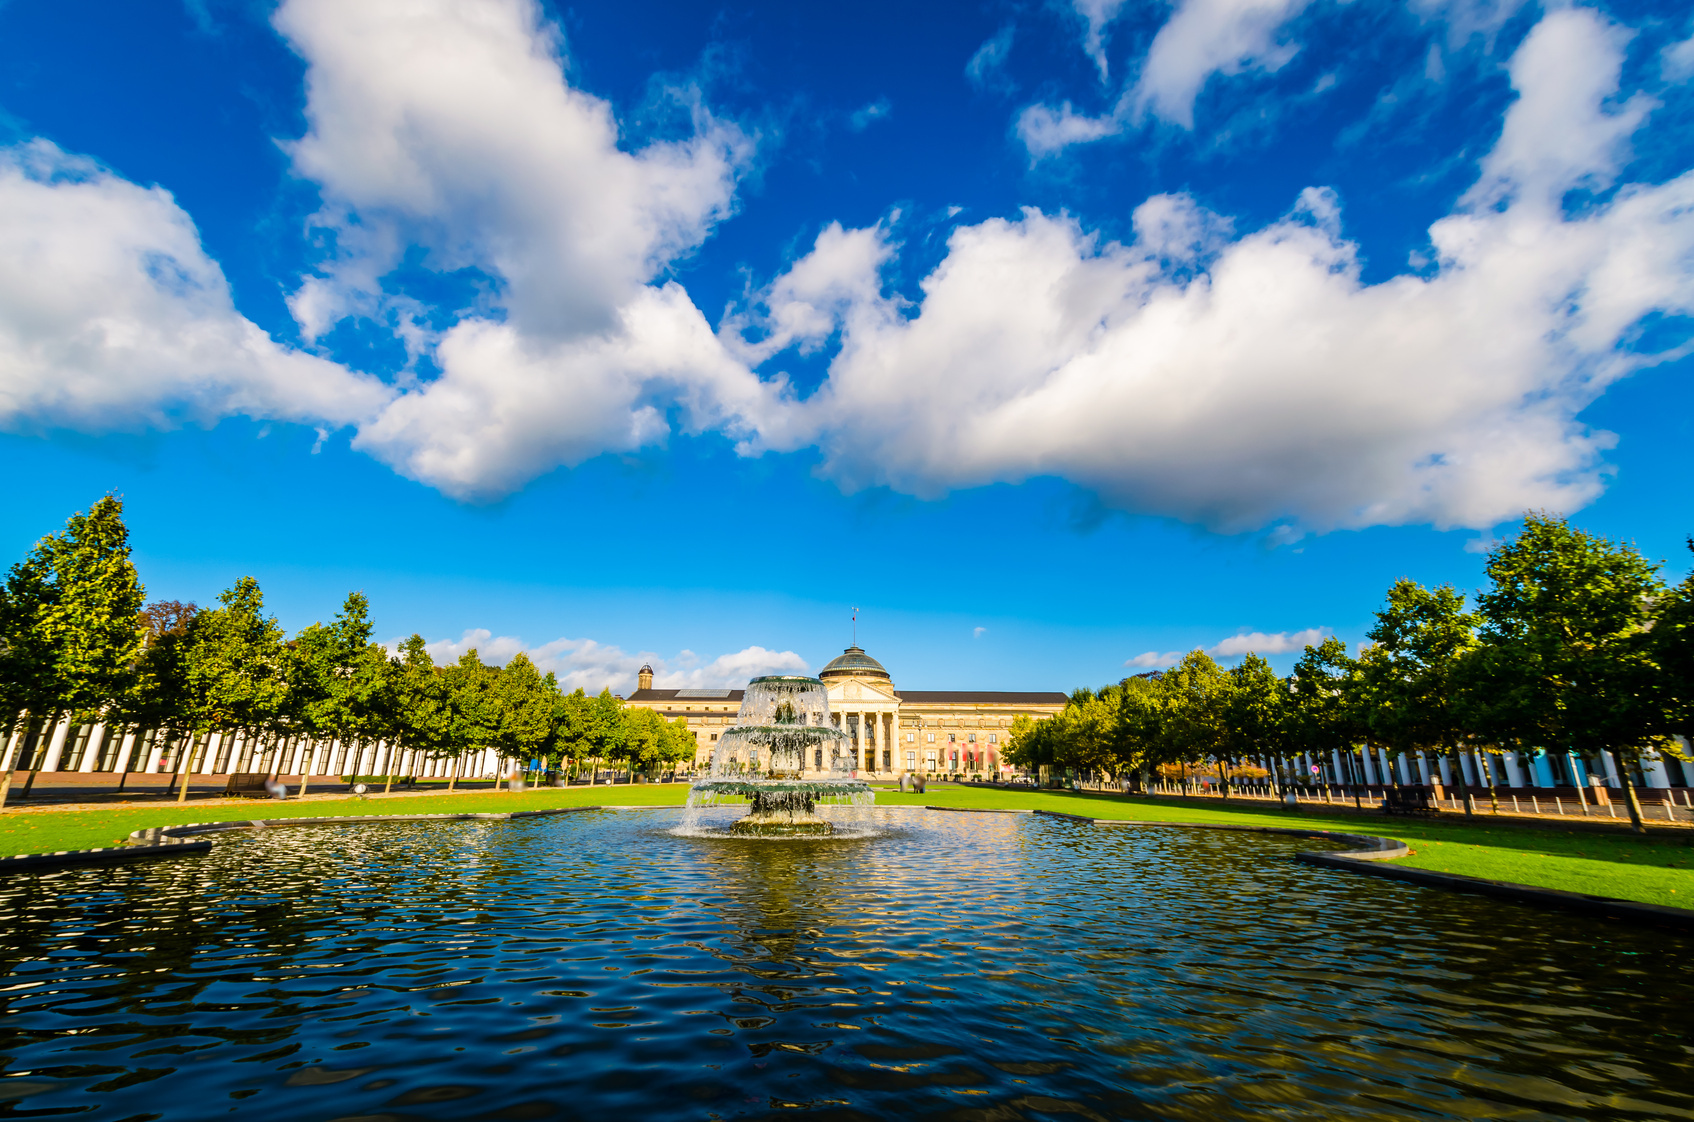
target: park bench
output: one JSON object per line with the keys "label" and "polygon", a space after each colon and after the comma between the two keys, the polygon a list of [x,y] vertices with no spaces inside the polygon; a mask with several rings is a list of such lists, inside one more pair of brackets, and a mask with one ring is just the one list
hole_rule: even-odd
{"label": "park bench", "polygon": [[1420,788],[1410,788],[1402,787],[1386,789],[1381,807],[1385,814],[1414,814],[1427,815],[1437,813],[1438,809],[1432,802],[1429,792]]}
{"label": "park bench", "polygon": [[230,773],[224,794],[227,797],[245,797],[270,798],[270,793],[265,786],[270,773]]}

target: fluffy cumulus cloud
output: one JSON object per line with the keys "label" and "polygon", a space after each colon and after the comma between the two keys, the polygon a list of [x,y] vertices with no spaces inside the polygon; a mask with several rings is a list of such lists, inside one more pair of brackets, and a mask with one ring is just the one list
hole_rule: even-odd
{"label": "fluffy cumulus cloud", "polygon": [[1320,627],[1291,632],[1266,633],[1260,632],[1244,632],[1224,639],[1206,652],[1216,657],[1235,657],[1253,653],[1261,655],[1285,654],[1304,650],[1307,646],[1321,643],[1329,634],[1329,629]]}
{"label": "fluffy cumulus cloud", "polygon": [[[1330,633],[1328,628],[1319,627],[1290,632],[1267,633],[1261,632],[1242,632],[1223,639],[1213,646],[1204,652],[1216,658],[1232,658],[1254,653],[1262,656],[1284,654],[1301,651],[1307,646],[1321,643]],[[1147,651],[1125,660],[1124,667],[1140,669],[1157,669],[1171,666],[1180,661],[1186,652],[1180,651]]]}
{"label": "fluffy cumulus cloud", "polygon": [[707,112],[688,90],[671,91],[693,113],[691,135],[626,151],[609,105],[567,83],[562,40],[533,0],[377,0],[352,6],[335,0],[287,0],[275,13],[274,24],[307,63],[306,135],[287,146],[297,173],[320,186],[325,205],[317,223],[337,252],[295,294],[291,304],[305,334],[317,336],[349,316],[413,319],[407,298],[384,287],[404,255],[422,248],[429,267],[445,273],[469,270],[489,278],[487,306],[473,309],[437,336],[422,331],[420,345],[432,349],[440,377],[412,387],[358,434],[356,445],[409,475],[462,498],[495,497],[556,466],[663,440],[668,409],[679,408],[690,427],[739,431],[770,404],[772,391],[726,354],[685,291],[662,274],[732,210],[736,180],[753,147],[745,133]]}
{"label": "fluffy cumulus cloud", "polygon": [[[1109,504],[1235,532],[1281,523],[1288,532],[1411,523],[1487,528],[1530,507],[1577,509],[1600,493],[1610,435],[1584,427],[1575,416],[1613,380],[1654,359],[1628,349],[1644,317],[1694,313],[1694,172],[1655,186],[1631,185],[1574,214],[1560,206],[1565,190],[1610,186],[1648,105],[1638,97],[1614,107],[1623,42],[1595,13],[1569,9],[1546,16],[1511,61],[1516,98],[1475,188],[1457,211],[1430,227],[1433,263],[1375,284],[1362,280],[1357,248],[1342,235],[1340,201],[1329,191],[1308,188],[1281,221],[1242,236],[1183,196],[1158,196],[1137,209],[1133,242],[1105,242],[1069,217],[1035,211],[957,229],[913,308],[875,291],[880,234],[860,232],[859,279],[842,273],[854,232],[831,230],[813,252],[830,260],[828,300],[791,312],[787,277],[770,286],[771,316],[804,322],[808,339],[839,329],[841,343],[824,386],[770,446],[820,445],[824,473],[849,490],[878,485],[925,497],[984,484],[1058,475],[1095,491]],[[796,263],[793,276],[818,268],[810,255]]]}
{"label": "fluffy cumulus cloud", "polygon": [[[705,661],[689,650],[667,659],[650,652],[627,653],[619,647],[587,639],[560,638],[534,647],[513,636],[495,636],[487,629],[469,629],[457,639],[437,640],[426,645],[437,664],[451,663],[473,648],[483,661],[502,665],[522,651],[544,673],[552,671],[563,689],[568,691],[580,688],[594,695],[607,688],[623,696],[635,689],[641,665],[652,665],[657,688],[742,688],[750,678],[766,674],[807,673],[810,666],[794,651],[772,651],[757,645]],[[398,639],[388,645],[397,649]]]}
{"label": "fluffy cumulus cloud", "polygon": [[237,311],[221,268],[205,254],[193,221],[161,187],[142,187],[40,139],[0,150],[0,428],[32,430],[61,427],[95,431],[210,421],[233,414],[345,425],[375,416],[391,396],[383,384],[318,358],[285,348]]}

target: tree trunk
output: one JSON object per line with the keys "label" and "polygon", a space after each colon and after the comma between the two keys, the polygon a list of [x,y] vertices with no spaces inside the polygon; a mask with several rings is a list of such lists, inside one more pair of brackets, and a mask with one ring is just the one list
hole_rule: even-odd
{"label": "tree trunk", "polygon": [[1459,751],[1456,747],[1450,749],[1450,756],[1455,778],[1464,806],[1466,817],[1474,816],[1474,802],[1471,795],[1469,785],[1465,777],[1462,758]]}
{"label": "tree trunk", "polygon": [[461,757],[455,756],[453,760],[453,765],[449,774],[450,779],[448,791],[450,794],[454,792],[460,766]]}
{"label": "tree trunk", "polygon": [[181,751],[177,762],[180,779],[178,794],[176,801],[181,804],[186,802],[186,794],[197,735],[192,732],[187,735],[187,742]]}
{"label": "tree trunk", "polygon": [[58,723],[58,713],[51,713],[43,721],[43,725],[36,744],[30,754],[31,763],[25,785],[19,797],[29,798],[37,774],[39,764],[43,761]]}
{"label": "tree trunk", "polygon": [[302,766],[302,780],[299,797],[303,799],[307,792],[309,784],[309,777],[314,766],[317,747],[317,742],[315,738],[310,741],[305,754],[305,759]]}
{"label": "tree trunk", "polygon": [[393,762],[394,746],[390,741],[386,749],[385,763],[385,785],[383,794],[386,795],[390,793],[393,781]]}
{"label": "tree trunk", "polygon": [[1632,831],[1640,836],[1646,833],[1638,796],[1630,772],[1629,761],[1620,753],[1616,753],[1618,764],[1618,772],[1625,794],[1626,805],[1629,811]]}

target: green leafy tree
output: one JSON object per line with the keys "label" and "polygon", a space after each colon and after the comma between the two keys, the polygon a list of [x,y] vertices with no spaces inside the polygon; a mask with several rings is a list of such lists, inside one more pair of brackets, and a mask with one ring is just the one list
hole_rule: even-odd
{"label": "green leafy tree", "polygon": [[[1692,572],[1660,602],[1649,640],[1649,655],[1658,667],[1657,691],[1672,730],[1684,739],[1684,753],[1688,742],[1694,741],[1694,572]],[[1689,550],[1694,554],[1694,536],[1687,541]]]}
{"label": "green leafy tree", "polygon": [[[439,753],[446,740],[450,713],[443,676],[435,665],[421,636],[415,633],[401,644],[399,652],[389,662],[389,689],[384,693],[390,707],[387,723],[391,735],[402,752],[410,752],[414,757]],[[390,773],[385,792],[391,787],[393,777]]]}
{"label": "green leafy tree", "polygon": [[1478,616],[1466,608],[1464,595],[1449,585],[1432,590],[1404,578],[1389,589],[1385,606],[1376,612],[1377,621],[1368,635],[1374,644],[1370,663],[1372,692],[1381,702],[1371,710],[1373,728],[1381,739],[1403,749],[1430,750],[1449,759],[1468,814],[1474,814],[1474,805],[1458,751],[1470,732],[1458,686],[1463,662],[1478,646]]}
{"label": "green leafy tree", "polygon": [[346,599],[342,609],[330,624],[315,623],[300,632],[292,645],[288,666],[291,717],[316,742],[337,742],[353,749],[350,772],[359,775],[366,740],[393,730],[389,719],[394,709],[385,695],[390,686],[387,651],[371,642],[372,627],[367,597],[354,591]]}
{"label": "green leafy tree", "polygon": [[589,735],[595,702],[579,687],[568,695],[555,690],[548,738],[545,743],[545,748],[551,761],[558,762],[568,758],[576,764],[587,758],[590,753]]}
{"label": "green leafy tree", "polygon": [[465,652],[456,663],[443,672],[447,710],[442,753],[455,761],[448,791],[454,790],[463,761],[468,755],[494,745],[499,734],[500,716],[500,700],[497,694],[498,669],[482,663],[475,648]]}
{"label": "green leafy tree", "polygon": [[244,728],[251,733],[273,727],[286,702],[288,682],[283,634],[274,619],[263,614],[263,598],[258,583],[251,577],[242,577],[219,597],[220,607],[196,614],[186,630],[180,665],[181,722],[189,736],[187,748],[177,757],[181,779],[177,801],[184,801],[193,764],[192,751],[200,736]]}
{"label": "green leafy tree", "polygon": [[1288,691],[1284,682],[1263,658],[1254,653],[1248,653],[1239,664],[1228,671],[1221,701],[1223,712],[1223,730],[1220,739],[1220,779],[1225,797],[1229,795],[1231,772],[1247,757],[1251,755],[1285,756],[1289,749]]}
{"label": "green leafy tree", "polygon": [[1351,760],[1366,731],[1359,701],[1363,672],[1358,660],[1350,656],[1344,642],[1332,636],[1320,644],[1307,646],[1290,674],[1287,722],[1289,748],[1322,758],[1338,752]]}
{"label": "green leafy tree", "polygon": [[585,740],[585,747],[597,772],[600,762],[621,759],[623,755],[622,738],[624,734],[624,724],[622,716],[623,705],[607,688],[591,701]]}
{"label": "green leafy tree", "polygon": [[1651,748],[1671,749],[1670,726],[1649,636],[1655,605],[1665,593],[1656,565],[1628,546],[1573,529],[1563,517],[1531,512],[1520,534],[1491,553],[1486,567],[1492,586],[1478,596],[1484,644],[1490,649],[1483,661],[1492,695],[1482,699],[1492,728],[1522,749],[1614,754],[1634,830],[1645,832],[1631,770]]}
{"label": "green leafy tree", "polygon": [[495,741],[502,754],[522,762],[524,766],[538,756],[551,731],[554,699],[557,691],[538,672],[525,653],[519,652],[498,672],[493,693],[499,709],[498,730]]}
{"label": "green leafy tree", "polygon": [[1229,694],[1229,681],[1225,673],[1210,656],[1200,649],[1189,652],[1175,667],[1165,673],[1160,683],[1166,702],[1160,749],[1161,762],[1174,763],[1187,767],[1222,757],[1225,750]]}
{"label": "green leafy tree", "polygon": [[131,559],[121,500],[109,494],[96,502],[87,513],[74,513],[61,533],[44,538],[10,574],[0,605],[0,684],[8,733],[23,709],[43,722],[43,732],[62,718],[77,723],[101,720],[130,686],[135,660],[141,649],[143,633],[137,622],[146,596]]}

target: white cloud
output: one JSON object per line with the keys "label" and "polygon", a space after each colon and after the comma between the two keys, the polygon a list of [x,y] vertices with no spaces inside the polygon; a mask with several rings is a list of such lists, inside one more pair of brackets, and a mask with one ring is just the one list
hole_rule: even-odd
{"label": "white cloud", "polygon": [[1319,644],[1330,634],[1329,629],[1320,627],[1293,632],[1266,633],[1258,632],[1244,632],[1224,639],[1206,652],[1216,657],[1233,657],[1253,653],[1261,655],[1285,654],[1304,650],[1306,646]]}
{"label": "white cloud", "polygon": [[1012,25],[1007,25],[980,46],[967,62],[965,72],[968,81],[976,88],[980,90],[999,83],[1004,79],[1003,69],[1013,43],[1015,30]]}
{"label": "white cloud", "polygon": [[1513,196],[1526,205],[1558,206],[1564,193],[1575,187],[1606,188],[1629,155],[1629,140],[1657,103],[1639,92],[1615,110],[1606,108],[1606,100],[1617,91],[1627,31],[1606,24],[1592,11],[1573,9],[1550,13],[1537,25],[1513,57],[1508,70],[1519,99],[1507,114],[1498,142],[1482,162],[1480,179],[1464,197],[1469,204],[1488,205]]}
{"label": "white cloud", "polygon": [[975,626],[972,631],[973,639],[979,639],[989,631],[985,626]]}
{"label": "white cloud", "polygon": [[[626,653],[619,647],[585,639],[560,638],[531,648],[515,636],[495,636],[487,629],[468,629],[458,638],[427,643],[427,649],[438,665],[453,663],[468,650],[475,649],[481,661],[503,665],[519,652],[525,652],[542,673],[553,672],[564,691],[582,688],[592,695],[606,688],[625,696],[636,688],[639,668],[646,663],[654,667],[656,688],[743,688],[753,676],[782,673],[808,673],[809,665],[794,651],[773,651],[756,645],[701,663],[697,655],[687,650],[668,660],[650,652]],[[399,639],[388,645],[397,650]]]}
{"label": "white cloud", "polygon": [[[1035,163],[1073,146],[1120,134],[1152,116],[1191,130],[1194,125],[1194,103],[1213,74],[1232,76],[1249,70],[1276,71],[1298,52],[1298,46],[1281,39],[1282,28],[1305,8],[1310,0],[1182,0],[1158,32],[1141,62],[1138,79],[1125,87],[1113,108],[1097,116],[1076,112],[1068,100],[1057,108],[1044,104],[1029,105],[1019,113],[1014,129]],[[1105,78],[1107,69],[1101,34],[1121,6],[1121,0],[1073,0],[1087,27],[1084,46]]]}
{"label": "white cloud", "polygon": [[1152,668],[1160,668],[1172,666],[1181,660],[1185,652],[1175,651],[1161,653],[1156,651],[1147,651],[1132,657],[1124,662],[1123,666],[1143,669]]}
{"label": "white cloud", "polygon": [[1055,109],[1044,104],[1030,105],[1020,112],[1015,127],[1018,138],[1035,161],[1057,153],[1074,144],[1091,142],[1120,132],[1126,123],[1120,115],[1112,114],[1095,117],[1075,112],[1069,101]]}
{"label": "white cloud", "polygon": [[[764,433],[761,447],[821,446],[823,473],[849,491],[880,485],[928,499],[961,488],[1055,475],[1096,491],[1108,504],[1235,532],[1277,524],[1309,531],[1387,524],[1490,527],[1533,507],[1576,510],[1601,493],[1611,435],[1581,425],[1576,415],[1614,380],[1656,359],[1624,350],[1644,316],[1694,313],[1694,172],[1655,186],[1627,185],[1612,198],[1570,216],[1550,201],[1566,185],[1608,183],[1644,107],[1637,99],[1609,112],[1622,51],[1617,34],[1588,12],[1550,14],[1512,62],[1519,95],[1471,200],[1430,228],[1435,266],[1367,284],[1356,247],[1341,235],[1340,201],[1329,191],[1308,188],[1285,218],[1232,241],[1226,222],[1181,196],[1158,196],[1136,211],[1136,241],[1109,244],[1068,217],[1035,211],[956,229],[912,308],[880,292],[881,255],[864,251],[830,275],[831,292],[847,295],[806,327],[814,340],[838,326],[842,344],[823,387],[802,408],[806,421]],[[883,235],[839,230],[837,244],[886,245]]]}
{"label": "white cloud", "polygon": [[872,124],[887,117],[891,113],[892,105],[888,98],[883,97],[856,110],[849,118],[849,127],[856,132],[863,131]]}
{"label": "white cloud", "polygon": [[202,247],[193,222],[165,189],[141,187],[42,139],[0,150],[0,427],[16,430],[68,427],[88,432],[211,422],[230,414],[345,425],[373,416],[392,395],[383,384],[312,356],[282,347],[235,309],[226,278]]}
{"label": "white cloud", "polygon": [[1073,0],[1073,7],[1085,23],[1084,50],[1096,64],[1102,80],[1109,75],[1108,61],[1105,53],[1104,36],[1105,28],[1114,20],[1124,4],[1126,0]]}
{"label": "white cloud", "polygon": [[1292,59],[1299,47],[1280,38],[1283,26],[1302,11],[1309,0],[1184,0],[1156,35],[1144,61],[1132,96],[1138,114],[1144,111],[1186,128],[1192,128],[1194,103],[1209,77],[1214,74],[1235,75],[1249,69],[1275,71]]}
{"label": "white cloud", "polygon": [[1694,76],[1694,36],[1668,45],[1662,49],[1660,56],[1661,64],[1661,73],[1666,81],[1677,83],[1683,82]]}
{"label": "white cloud", "polygon": [[287,0],[275,13],[274,24],[306,62],[306,135],[286,146],[298,174],[320,185],[325,205],[316,221],[338,250],[291,300],[304,332],[319,334],[346,316],[393,314],[398,303],[383,281],[410,246],[424,249],[431,269],[479,270],[493,280],[489,301],[422,346],[434,345],[441,376],[408,392],[358,437],[357,445],[405,473],[461,498],[495,497],[554,467],[663,440],[668,408],[679,407],[689,428],[742,429],[773,401],[772,391],[726,354],[681,286],[662,280],[666,267],[695,248],[733,207],[736,178],[751,156],[753,142],[740,129],[711,115],[688,89],[670,91],[692,115],[692,135],[625,151],[609,105],[567,84],[561,37],[533,0],[374,0],[350,6],[337,0]]}

